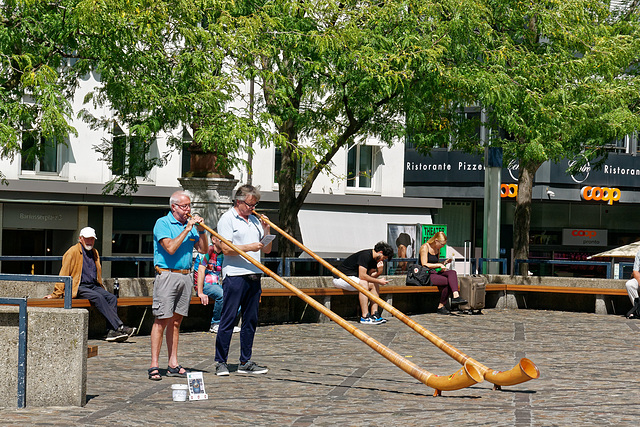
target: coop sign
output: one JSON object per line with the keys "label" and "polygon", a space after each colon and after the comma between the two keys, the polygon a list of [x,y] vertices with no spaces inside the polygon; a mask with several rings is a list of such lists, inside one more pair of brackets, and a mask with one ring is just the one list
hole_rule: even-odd
{"label": "coop sign", "polygon": [[591,200],[600,201],[604,201],[611,205],[615,202],[620,200],[621,196],[621,191],[617,188],[584,186],[581,190],[581,195],[582,199],[587,201]]}
{"label": "coop sign", "polygon": [[517,197],[518,189],[518,185],[516,184],[501,184],[501,198],[515,198]]}
{"label": "coop sign", "polygon": [[575,229],[562,229],[562,245],[581,246],[606,246],[607,244],[608,230],[600,229],[584,229],[579,228]]}

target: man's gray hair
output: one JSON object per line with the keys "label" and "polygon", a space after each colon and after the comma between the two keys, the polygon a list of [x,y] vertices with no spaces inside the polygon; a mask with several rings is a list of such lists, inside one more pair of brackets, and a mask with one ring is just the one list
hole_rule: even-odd
{"label": "man's gray hair", "polygon": [[188,191],[184,190],[180,190],[173,193],[170,198],[170,207],[175,204],[178,204],[179,200],[184,196],[188,197],[191,202],[193,200],[192,193]]}
{"label": "man's gray hair", "polygon": [[236,201],[244,201],[251,196],[255,198],[257,203],[260,200],[261,196],[259,189],[259,187],[255,187],[249,184],[245,184],[238,188],[235,197]]}

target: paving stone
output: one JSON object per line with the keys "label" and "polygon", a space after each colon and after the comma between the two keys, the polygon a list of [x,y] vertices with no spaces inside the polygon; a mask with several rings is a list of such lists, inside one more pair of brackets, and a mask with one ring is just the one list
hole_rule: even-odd
{"label": "paving stone", "polygon": [[[146,379],[150,356],[150,336],[137,336],[124,343],[90,342],[99,345],[99,355],[88,360],[87,403],[85,407],[7,408],[0,410],[3,425],[185,425],[259,425],[318,426],[348,425],[396,426],[454,425],[521,426],[629,425],[640,418],[640,390],[635,362],[640,354],[640,323],[620,316],[552,311],[490,309],[479,315],[440,316],[434,313],[411,317],[424,327],[464,353],[492,369],[503,371],[512,368],[522,356],[531,359],[540,369],[541,378],[497,391],[486,381],[461,390],[444,392],[438,397],[433,397],[433,390],[407,374],[335,323],[270,325],[257,328],[253,360],[270,368],[269,374],[255,376],[238,374],[239,334],[234,334],[229,360],[231,376],[215,377],[214,345],[215,335],[204,332],[182,333],[180,339],[180,364],[203,373],[209,401],[173,402],[171,385],[185,380],[167,377],[157,383]],[[415,364],[436,375],[448,375],[457,371],[461,365],[395,318],[383,325],[354,325]],[[163,345],[161,371],[166,370],[166,349]]]}

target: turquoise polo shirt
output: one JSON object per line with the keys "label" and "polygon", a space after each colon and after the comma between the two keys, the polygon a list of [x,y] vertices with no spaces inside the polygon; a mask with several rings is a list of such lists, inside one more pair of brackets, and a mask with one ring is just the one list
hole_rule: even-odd
{"label": "turquoise polo shirt", "polygon": [[200,237],[196,227],[194,226],[176,251],[173,255],[169,254],[162,246],[159,241],[165,238],[174,239],[186,228],[186,224],[179,223],[170,211],[166,216],[162,217],[157,220],[153,230],[154,258],[154,265],[161,268],[180,269],[192,269],[193,249]]}

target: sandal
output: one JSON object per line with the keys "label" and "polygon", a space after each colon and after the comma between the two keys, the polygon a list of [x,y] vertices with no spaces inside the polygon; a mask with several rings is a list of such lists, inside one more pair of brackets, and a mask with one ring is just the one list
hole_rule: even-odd
{"label": "sandal", "polygon": [[149,380],[155,381],[159,381],[163,379],[162,378],[160,374],[159,369],[158,367],[152,367],[148,369],[148,376]]}
{"label": "sandal", "polygon": [[[185,378],[187,377],[186,372],[187,372],[185,368],[184,368],[180,365],[177,366],[173,368],[169,366],[167,368],[167,376],[170,377],[178,377]],[[184,370],[184,373],[180,373],[181,370]]]}

